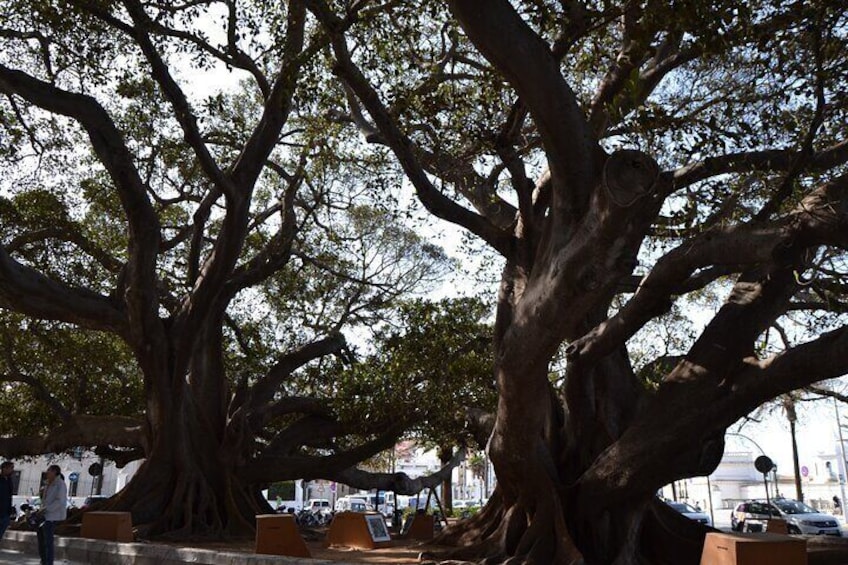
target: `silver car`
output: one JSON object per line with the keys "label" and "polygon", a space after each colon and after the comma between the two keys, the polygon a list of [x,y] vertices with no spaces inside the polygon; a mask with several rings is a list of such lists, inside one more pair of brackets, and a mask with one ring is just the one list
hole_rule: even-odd
{"label": "silver car", "polygon": [[772,501],[769,508],[763,501],[750,501],[739,505],[733,512],[731,516],[731,524],[733,529],[737,531],[765,531],[767,519],[776,518],[785,520],[787,524],[787,529],[790,534],[821,535],[841,536],[841,529],[838,521],[834,516],[820,513],[813,508],[801,502],[788,499],[777,499]]}
{"label": "silver car", "polygon": [[841,536],[841,529],[836,518],[831,515],[820,513],[811,507],[801,502],[787,499],[778,499],[771,502],[777,508],[781,518],[786,519],[789,533],[813,535],[824,534],[824,535]]}

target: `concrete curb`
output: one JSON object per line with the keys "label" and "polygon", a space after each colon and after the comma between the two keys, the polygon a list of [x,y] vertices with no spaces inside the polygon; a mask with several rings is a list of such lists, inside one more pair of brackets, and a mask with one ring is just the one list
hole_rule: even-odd
{"label": "concrete curb", "polygon": [[[56,536],[55,541],[56,558],[96,565],[174,565],[186,563],[203,565],[358,565],[345,562],[221,551],[192,548],[184,548],[148,543],[122,543],[82,538]],[[15,550],[30,555],[38,556],[37,539],[35,532],[7,531],[0,544],[5,549]]]}

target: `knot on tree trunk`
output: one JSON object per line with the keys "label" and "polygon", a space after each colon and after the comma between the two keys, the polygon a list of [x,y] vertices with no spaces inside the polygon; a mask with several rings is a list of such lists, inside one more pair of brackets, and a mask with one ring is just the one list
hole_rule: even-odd
{"label": "knot on tree trunk", "polygon": [[655,160],[650,156],[640,150],[626,149],[617,151],[608,157],[603,167],[603,185],[612,203],[620,207],[629,207],[644,195],[653,192],[660,170]]}

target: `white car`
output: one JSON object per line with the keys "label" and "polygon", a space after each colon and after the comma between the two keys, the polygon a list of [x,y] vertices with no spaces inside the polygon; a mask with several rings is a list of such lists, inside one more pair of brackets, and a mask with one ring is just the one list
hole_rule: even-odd
{"label": "white car", "polygon": [[841,531],[837,519],[832,515],[820,513],[811,507],[799,501],[786,499],[772,500],[772,505],[778,508],[781,518],[786,519],[789,533],[812,535],[824,535],[841,536]]}
{"label": "white car", "polygon": [[701,511],[684,502],[674,501],[665,501],[670,507],[688,518],[708,526],[712,526],[711,521],[708,515]]}
{"label": "white car", "polygon": [[836,518],[832,515],[820,513],[813,508],[799,501],[787,499],[777,499],[771,501],[770,509],[763,501],[749,501],[738,505],[731,515],[731,527],[737,531],[765,531],[767,521],[772,518],[778,518],[786,521],[788,534],[822,535],[841,536],[841,529]]}

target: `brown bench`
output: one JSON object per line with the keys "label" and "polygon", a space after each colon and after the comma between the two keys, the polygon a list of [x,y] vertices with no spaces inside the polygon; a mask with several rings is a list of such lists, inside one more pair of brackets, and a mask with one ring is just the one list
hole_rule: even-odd
{"label": "brown bench", "polygon": [[283,514],[256,515],[256,534],[255,553],[310,558],[311,554],[299,532],[293,515]]}
{"label": "brown bench", "polygon": [[806,540],[773,533],[722,533],[710,532],[706,536],[700,565],[807,565],[807,555]]}
{"label": "brown bench", "polygon": [[[390,538],[386,539],[388,533],[381,515],[374,513],[342,512],[336,514],[331,524],[326,538],[328,546],[341,546],[369,550],[377,548],[386,547],[390,544]],[[380,528],[376,532],[369,524],[369,520],[375,521]]]}
{"label": "brown bench", "polygon": [[83,514],[80,537],[122,542],[133,542],[134,538],[132,528],[132,517],[130,512],[120,512],[90,511]]}

